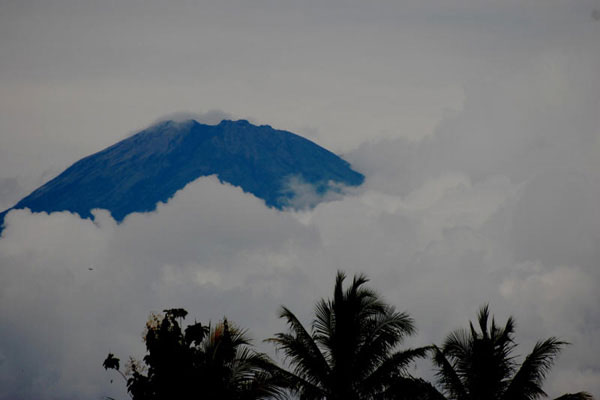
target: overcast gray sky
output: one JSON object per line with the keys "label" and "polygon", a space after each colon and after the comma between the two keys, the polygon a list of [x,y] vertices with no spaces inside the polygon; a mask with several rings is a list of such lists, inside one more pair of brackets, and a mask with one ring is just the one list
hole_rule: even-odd
{"label": "overcast gray sky", "polygon": [[67,213],[37,214],[21,211],[9,213],[0,243],[0,399],[126,397],[123,386],[100,366],[107,352],[142,357],[141,334],[148,313],[183,306],[200,322],[227,316],[249,330],[258,341],[286,328],[276,317],[277,307],[284,303],[309,323],[314,301],[330,294],[336,269],[367,273],[385,298],[415,317],[420,334],[408,344],[439,343],[452,329],[465,326],[486,301],[500,320],[515,315],[520,354],[525,354],[537,339],[555,335],[573,343],[562,353],[545,387],[551,396],[585,389],[600,397],[600,87],[600,0],[511,0],[377,1],[54,1],[0,0],[0,208],[4,209],[82,157],[106,147],[168,114],[191,113],[212,122],[223,114],[296,132],[343,156],[368,177],[364,186],[340,200],[321,204],[310,212],[294,213],[267,209],[259,199],[207,177],[190,184],[154,213],[132,215],[118,226],[105,211],[98,211],[95,224]]}

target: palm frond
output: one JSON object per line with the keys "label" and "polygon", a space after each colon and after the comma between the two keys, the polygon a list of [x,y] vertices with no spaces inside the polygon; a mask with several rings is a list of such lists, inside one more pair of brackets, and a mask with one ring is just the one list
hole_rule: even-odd
{"label": "palm frond", "polygon": [[[312,325],[312,329],[315,342],[323,346],[324,349],[331,349],[332,345],[331,340],[335,336],[336,328],[336,319],[333,311],[331,302],[324,299],[322,299],[315,305],[315,318]],[[325,354],[326,358],[328,358],[329,354]]]}
{"label": "palm frond", "polygon": [[280,387],[284,389],[300,395],[301,398],[306,399],[312,399],[319,400],[326,397],[327,393],[324,389],[310,381],[305,379],[278,366],[274,365],[270,371],[273,375],[273,379]]}
{"label": "palm frond", "polygon": [[418,349],[410,350],[405,353],[392,353],[406,336],[415,332],[413,320],[407,314],[396,312],[394,308],[385,303],[376,292],[365,286],[368,281],[365,275],[355,275],[349,286],[343,287],[346,275],[338,270],[332,298],[319,300],[315,307],[315,316],[310,334],[285,307],[280,315],[288,321],[289,329],[288,333],[279,333],[269,340],[283,351],[292,368],[290,372],[281,372],[286,378],[289,389],[299,394],[299,398],[308,400],[330,398],[351,400],[364,398],[374,400],[390,386],[395,378],[401,377],[406,367],[412,360],[425,354],[425,350]]}
{"label": "palm frond", "polygon": [[[490,313],[489,312],[489,306],[490,305],[486,304],[479,310],[478,315],[478,321],[479,325],[483,338],[489,338],[488,333],[487,322],[489,318]],[[474,333],[474,331],[472,325],[471,324],[471,328]]]}
{"label": "palm frond", "polygon": [[458,329],[450,333],[447,337],[443,344],[443,349],[444,355],[456,360],[464,360],[469,358],[472,351],[472,338],[466,330],[462,329]]}
{"label": "palm frond", "polygon": [[277,333],[274,338],[267,339],[267,341],[275,344],[278,350],[282,350],[298,375],[315,383],[320,380],[322,383],[328,379],[329,371],[329,365],[312,337],[292,312],[285,307],[281,307],[280,318],[286,318],[291,333]]}
{"label": "palm frond", "polygon": [[389,314],[379,315],[366,322],[361,345],[357,352],[356,363],[362,366],[359,376],[364,377],[369,374],[385,360],[393,349],[400,343],[405,336],[414,332],[414,326],[413,319],[405,313],[396,313],[390,306]]}
{"label": "palm frond", "polygon": [[458,400],[467,400],[467,392],[461,379],[454,366],[446,357],[443,351],[436,346],[434,346],[434,351],[433,362],[438,368],[436,375],[445,392],[452,398]]}
{"label": "palm frond", "polygon": [[555,358],[564,346],[568,343],[553,337],[536,343],[531,353],[527,356],[519,369],[511,381],[507,389],[504,397],[505,399],[526,400],[533,400],[541,396],[546,395],[541,386],[546,376],[553,364]]}
{"label": "palm frond", "polygon": [[403,377],[397,379],[392,386],[385,391],[382,395],[377,397],[377,399],[386,400],[447,400],[445,396],[441,393],[430,383],[422,379],[417,379],[410,377]]}
{"label": "palm frond", "polygon": [[422,358],[426,358],[429,353],[433,349],[432,345],[418,348],[402,350],[384,358],[378,367],[367,376],[363,377],[360,384],[357,389],[362,393],[372,393],[382,391],[387,387],[393,385],[397,380],[408,376],[407,369],[416,359]]}
{"label": "palm frond", "polygon": [[554,399],[555,400],[593,400],[593,396],[590,394],[586,392],[578,392],[572,394],[568,393]]}

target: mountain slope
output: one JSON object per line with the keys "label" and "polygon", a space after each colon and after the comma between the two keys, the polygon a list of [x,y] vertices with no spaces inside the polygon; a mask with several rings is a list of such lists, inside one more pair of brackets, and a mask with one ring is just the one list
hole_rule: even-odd
{"label": "mountain slope", "polygon": [[[294,194],[286,188],[291,176],[313,185],[317,193],[322,194],[329,190],[331,182],[351,186],[359,185],[365,180],[361,174],[351,169],[348,163],[334,154],[310,141],[287,131],[276,130],[267,125],[255,126],[246,121],[223,121],[217,125],[206,125],[191,120],[183,122],[168,121],[157,124],[97,153],[82,159],[17,203],[12,209],[28,208],[35,212],[69,211],[78,213],[82,218],[91,218],[91,210],[95,208],[108,209],[119,223],[130,213],[152,211],[158,202],[165,202],[188,183],[202,176],[216,174],[220,180],[238,186],[264,200],[267,206],[281,209],[289,205]],[[0,229],[6,214],[10,209],[0,214]]]}

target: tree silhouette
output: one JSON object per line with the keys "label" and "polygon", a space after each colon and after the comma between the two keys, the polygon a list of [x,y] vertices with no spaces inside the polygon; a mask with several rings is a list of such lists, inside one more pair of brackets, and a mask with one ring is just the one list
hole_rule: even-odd
{"label": "tree silhouette", "polygon": [[225,318],[222,323],[216,325],[200,346],[203,357],[200,370],[203,379],[207,382],[205,394],[208,398],[220,399],[245,400],[278,397],[282,392],[274,373],[274,366],[269,358],[265,355],[251,350],[245,331],[232,327]]}
{"label": "tree silhouette", "polygon": [[[242,400],[261,399],[277,395],[280,391],[271,372],[273,365],[266,355],[253,351],[245,332],[233,326],[225,319],[213,328],[197,323],[187,326],[182,332],[181,323],[188,313],[183,309],[165,310],[162,318],[154,316],[147,322],[145,338],[147,354],[143,359],[144,365],[131,363],[127,381],[127,389],[134,400],[182,399],[221,399]],[[105,369],[115,369],[125,377],[119,368],[121,363],[113,354],[109,354],[103,365]]]}
{"label": "tree silhouette", "polygon": [[[509,317],[504,327],[497,326],[493,317],[488,327],[489,307],[486,305],[479,310],[478,317],[479,333],[471,322],[469,330],[462,329],[455,331],[448,335],[441,349],[435,346],[434,362],[437,367],[437,376],[447,398],[455,400],[534,400],[547,395],[542,389],[543,381],[553,365],[553,361],[560,351],[568,343],[553,337],[538,342],[519,367],[512,352],[515,348],[514,335],[515,323],[513,318]],[[585,392],[563,395],[556,400],[591,400],[592,396]]]}
{"label": "tree silhouette", "polygon": [[[286,386],[303,399],[339,399],[350,400],[400,398],[404,388],[417,382],[408,375],[406,369],[415,359],[426,355],[428,348],[421,348],[398,351],[397,347],[405,337],[415,332],[413,321],[406,313],[399,313],[391,306],[387,304],[373,291],[363,286],[369,280],[363,275],[355,276],[350,286],[344,290],[345,273],[337,272],[333,298],[328,300],[322,299],[316,305],[315,316],[310,333],[289,309],[283,306],[279,316],[287,321],[289,328],[288,333],[280,333],[268,340],[282,350],[292,367],[291,371],[281,369],[280,373],[285,378]],[[396,395],[392,396],[391,387]]]}

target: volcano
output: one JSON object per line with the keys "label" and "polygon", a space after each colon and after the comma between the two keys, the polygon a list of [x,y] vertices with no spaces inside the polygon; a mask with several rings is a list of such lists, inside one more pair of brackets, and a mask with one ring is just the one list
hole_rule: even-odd
{"label": "volcano", "polygon": [[363,182],[364,176],[351,168],[350,164],[338,156],[309,140],[288,131],[274,129],[268,125],[256,126],[245,120],[224,120],[216,125],[206,125],[193,120],[160,122],[109,147],[76,162],[59,175],[34,191],[11,208],[0,214],[0,230],[3,225],[4,217],[10,210],[27,208],[34,212],[47,212],[70,211],[84,218],[94,218],[90,211],[97,208],[109,210],[115,221],[120,222],[129,214],[135,212],[149,212],[155,210],[158,202],[166,202],[187,184],[203,176],[216,175],[220,181],[237,186],[263,200],[266,206],[281,209],[297,207],[293,200],[296,195],[289,182],[300,182],[304,185],[310,185],[316,194],[322,198],[331,191],[341,193],[344,187],[357,186]]}

